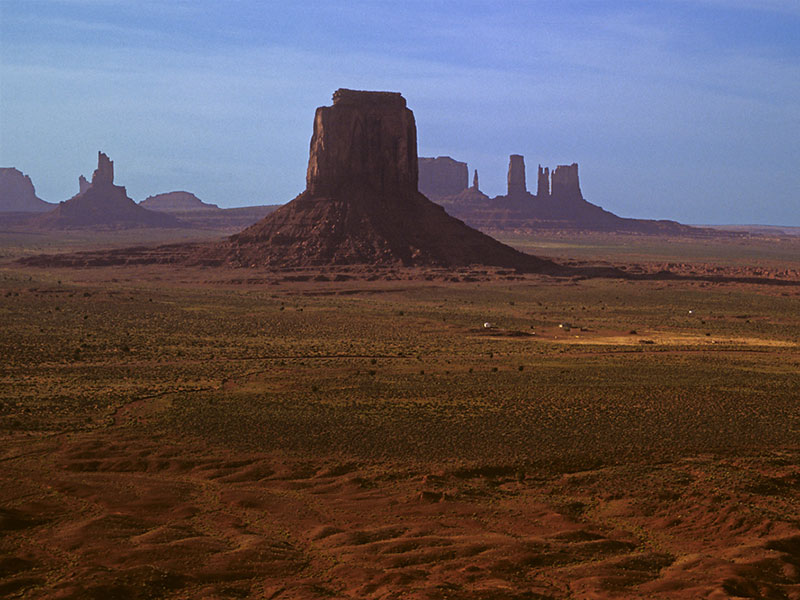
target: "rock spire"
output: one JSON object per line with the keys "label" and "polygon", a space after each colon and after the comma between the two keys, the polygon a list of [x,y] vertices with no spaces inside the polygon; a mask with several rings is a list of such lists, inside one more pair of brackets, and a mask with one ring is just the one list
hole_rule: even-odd
{"label": "rock spire", "polygon": [[549,167],[543,167],[539,164],[538,170],[538,174],[537,197],[541,198],[550,197],[550,178]]}
{"label": "rock spire", "polygon": [[107,155],[102,152],[98,152],[98,167],[93,173],[91,181],[92,185],[98,184],[105,185],[113,185],[114,175],[114,170],[113,161],[110,160]]}
{"label": "rock spire", "polygon": [[527,193],[524,156],[514,154],[509,156],[508,181],[508,185],[507,192],[508,196],[513,196]]}

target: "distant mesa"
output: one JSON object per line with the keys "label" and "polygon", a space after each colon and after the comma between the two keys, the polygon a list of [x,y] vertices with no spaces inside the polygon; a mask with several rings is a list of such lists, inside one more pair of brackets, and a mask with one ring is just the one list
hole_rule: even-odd
{"label": "distant mesa", "polygon": [[[479,229],[486,230],[592,230],[656,234],[707,235],[714,233],[709,230],[682,225],[674,221],[622,218],[585,200],[581,192],[577,163],[557,166],[552,172],[547,166],[538,166],[536,195],[528,191],[524,156],[512,153],[509,158],[506,195],[490,198],[478,190],[477,171],[472,187],[466,189],[466,175],[456,191],[455,180],[445,165],[451,164],[463,165],[465,173],[467,165],[447,157],[420,160],[420,172],[426,171],[425,186],[420,190],[445,208],[450,214]],[[450,194],[439,193],[444,189],[454,189]]]}
{"label": "distant mesa", "polygon": [[428,198],[434,200],[458,194],[468,188],[468,168],[467,163],[457,161],[448,156],[442,156],[434,158],[419,157],[419,191]]}
{"label": "distant mesa", "polygon": [[70,199],[60,203],[52,210],[31,220],[31,226],[42,229],[120,229],[144,227],[159,227],[170,228],[183,226],[182,222],[173,216],[148,210],[136,204],[127,194],[125,187],[114,185],[114,163],[103,153],[98,151],[98,165],[92,176],[91,184],[81,175],[79,179],[79,193]]}
{"label": "distant mesa", "polygon": [[207,203],[203,201],[194,194],[186,191],[174,191],[150,196],[138,205],[152,211],[170,214],[178,218],[187,225],[197,229],[211,229],[231,231],[238,231],[255,223],[278,208],[278,205],[268,205],[246,206],[234,208],[221,208],[215,204]]}
{"label": "distant mesa", "polygon": [[[306,180],[306,190],[293,200],[259,222],[231,238],[223,245],[224,261],[232,265],[291,267],[362,264],[375,265],[453,267],[480,264],[531,270],[556,270],[555,264],[519,252],[467,226],[419,193],[416,126],[413,114],[400,93],[357,91],[339,88],[333,95],[333,105],[316,109]],[[447,165],[453,172],[452,183],[467,177],[466,165]]]}
{"label": "distant mesa", "polygon": [[43,200],[36,196],[35,189],[30,177],[15,168],[0,168],[0,212],[17,212],[21,213],[32,212],[44,212],[52,209],[54,205]]}
{"label": "distant mesa", "polygon": [[192,193],[184,191],[174,191],[150,196],[138,204],[147,209],[159,212],[178,213],[182,212],[203,211],[216,211],[221,210],[217,205],[204,202]]}

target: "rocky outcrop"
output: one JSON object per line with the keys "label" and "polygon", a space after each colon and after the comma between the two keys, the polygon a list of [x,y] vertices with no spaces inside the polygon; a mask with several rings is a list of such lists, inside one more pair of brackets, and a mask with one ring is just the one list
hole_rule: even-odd
{"label": "rocky outcrop", "polygon": [[306,191],[258,223],[236,235],[197,259],[208,264],[222,256],[222,262],[237,266],[303,267],[330,265],[436,266],[449,267],[479,264],[508,267],[531,271],[553,271],[558,269],[552,263],[519,252],[469,227],[452,217],[418,191],[418,169],[415,120],[402,95],[393,93],[340,90],[333,94],[333,106],[317,108],[310,150]]}
{"label": "rocky outcrop", "polygon": [[578,171],[578,163],[573,163],[570,165],[558,165],[552,174],[551,191],[552,197],[562,201],[579,201],[583,199],[579,184]]}
{"label": "rocky outcrop", "polygon": [[150,196],[138,204],[147,209],[159,212],[177,213],[199,211],[217,211],[222,210],[215,204],[205,203],[195,195],[189,192],[183,191],[174,191]]}
{"label": "rocky outcrop", "polygon": [[427,197],[433,199],[454,195],[459,193],[467,188],[468,180],[468,167],[466,163],[457,161],[446,155],[434,158],[419,157],[419,191]]}
{"label": "rocky outcrop", "polygon": [[128,197],[125,187],[115,185],[113,163],[104,153],[98,151],[98,166],[93,174],[91,183],[87,187],[81,182],[82,191],[70,199],[60,203],[51,211],[38,217],[31,222],[32,226],[44,229],[120,229],[140,227],[179,227],[184,226],[178,219],[170,215],[154,212],[141,207]]}
{"label": "rocky outcrop", "polygon": [[406,107],[405,99],[398,93],[383,92],[366,95],[362,92],[340,89],[334,95],[333,107],[318,107],[316,112],[307,173],[307,191],[314,196],[334,196],[344,193],[355,186],[379,194],[392,190],[416,190],[418,175],[416,148],[416,132],[413,115]]}
{"label": "rocky outcrop", "polygon": [[473,183],[472,188],[473,188],[477,190],[479,189],[479,182],[478,173],[477,169],[474,170]]}
{"label": "rocky outcrop", "polygon": [[79,193],[83,193],[90,187],[91,183],[81,174],[79,177]]}
{"label": "rocky outcrop", "polygon": [[15,168],[0,168],[0,212],[42,212],[52,209],[54,205],[46,202],[36,196],[35,189],[30,177]]}
{"label": "rocky outcrop", "polygon": [[509,162],[507,185],[507,195],[510,196],[522,195],[527,193],[524,157],[520,155],[510,155]]}
{"label": "rocky outcrop", "polygon": [[110,160],[107,155],[102,152],[98,152],[98,166],[93,173],[91,183],[93,185],[113,185],[114,175],[114,170],[113,161]]}
{"label": "rocky outcrop", "polygon": [[526,190],[524,157],[512,154],[509,161],[508,182],[508,194],[490,199],[475,188],[437,200],[450,214],[477,228],[489,231],[508,229],[520,230],[537,229],[620,231],[643,233],[687,235],[707,235],[708,231],[685,226],[673,221],[661,221],[622,218],[587,201],[583,198],[579,183],[577,163],[559,166],[551,172],[548,167],[538,166],[537,194],[533,195]]}
{"label": "rocky outcrop", "polygon": [[542,198],[550,197],[550,177],[549,168],[539,165],[538,170],[538,174],[537,197]]}

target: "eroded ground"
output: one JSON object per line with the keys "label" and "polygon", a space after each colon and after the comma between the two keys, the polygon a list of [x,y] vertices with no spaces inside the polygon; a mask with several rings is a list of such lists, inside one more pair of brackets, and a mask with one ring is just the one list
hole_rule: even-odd
{"label": "eroded ground", "polygon": [[446,282],[443,277],[286,276],[165,269],[27,270],[7,264],[0,273],[0,596],[29,598],[729,598],[800,598],[800,286],[689,281],[576,280],[479,273]]}

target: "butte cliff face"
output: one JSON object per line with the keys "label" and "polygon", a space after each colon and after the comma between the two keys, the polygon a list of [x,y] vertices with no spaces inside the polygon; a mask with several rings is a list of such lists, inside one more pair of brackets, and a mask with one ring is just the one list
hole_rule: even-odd
{"label": "butte cliff face", "polygon": [[492,265],[531,270],[556,270],[553,264],[519,252],[467,226],[424,197],[418,190],[418,164],[415,120],[402,95],[396,93],[343,90],[333,93],[333,106],[317,108],[307,173],[307,188],[298,197],[261,221],[231,238],[208,256],[209,261],[216,252],[224,253],[223,262],[239,266],[293,267],[360,264],[371,265],[441,266]]}
{"label": "butte cliff face", "polygon": [[306,189],[313,196],[337,196],[354,188],[380,194],[395,191],[417,189],[418,169],[416,150],[416,130],[413,114],[406,106],[406,101],[399,93],[381,92],[364,92],[342,89],[333,93],[333,106],[316,108],[307,174]]}
{"label": "butte cliff face", "polygon": [[98,152],[98,165],[88,186],[85,178],[79,178],[80,193],[70,199],[57,205],[53,210],[34,219],[31,223],[34,227],[45,229],[120,229],[140,227],[182,227],[181,222],[173,216],[154,212],[141,207],[128,197],[125,187],[114,185],[114,164],[103,152]]}
{"label": "butte cliff face", "polygon": [[38,198],[36,195],[34,186],[30,178],[15,168],[0,168],[0,212],[44,212],[52,209],[54,205]]}

